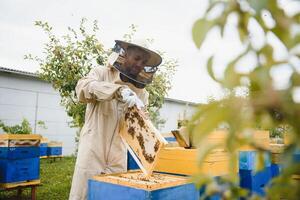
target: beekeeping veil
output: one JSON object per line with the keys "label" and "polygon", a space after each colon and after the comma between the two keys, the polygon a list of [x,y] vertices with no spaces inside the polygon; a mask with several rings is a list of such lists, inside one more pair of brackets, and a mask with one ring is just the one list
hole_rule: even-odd
{"label": "beekeeping veil", "polygon": [[[157,67],[161,64],[162,60],[161,56],[157,53],[149,49],[149,42],[146,40],[136,40],[131,42],[127,42],[119,40],[115,40],[115,45],[113,49],[111,50],[113,51],[111,55],[110,55],[107,62],[120,72],[120,79],[124,82],[128,82],[132,83],[135,87],[140,88],[144,88],[146,85],[151,83],[154,75],[158,68]],[[149,54],[150,56],[145,66],[138,75],[134,75],[130,74],[122,67],[126,52],[128,48],[129,47],[137,47],[143,50]]]}

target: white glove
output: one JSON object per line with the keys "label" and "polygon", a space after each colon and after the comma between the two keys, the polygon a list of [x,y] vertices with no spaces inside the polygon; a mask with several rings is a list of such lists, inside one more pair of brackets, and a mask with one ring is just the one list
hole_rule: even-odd
{"label": "white glove", "polygon": [[139,110],[140,109],[145,106],[144,105],[143,103],[132,90],[128,88],[125,88],[121,90],[121,95],[123,100],[128,106],[129,107],[133,107],[135,104]]}

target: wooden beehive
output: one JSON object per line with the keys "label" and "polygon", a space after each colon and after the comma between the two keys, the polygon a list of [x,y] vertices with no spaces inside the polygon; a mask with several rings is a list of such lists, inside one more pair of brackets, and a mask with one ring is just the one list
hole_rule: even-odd
{"label": "wooden beehive", "polygon": [[194,175],[198,173],[202,173],[213,176],[218,176],[225,175],[229,173],[229,158],[227,153],[223,151],[218,150],[213,152],[208,155],[200,167],[197,159],[198,149],[187,149],[180,147],[166,147],[161,150],[158,156],[158,160],[154,170],[160,172],[187,175]]}
{"label": "wooden beehive", "polygon": [[54,141],[50,141],[48,144],[47,149],[47,156],[50,157],[62,156],[62,147],[63,143],[61,142]]}
{"label": "wooden beehive", "polygon": [[[223,146],[224,146],[224,144],[228,135],[228,132],[225,130],[215,130],[217,131],[213,131],[210,133],[198,143],[193,142],[192,144],[193,148],[204,149],[206,145],[212,145],[219,144]],[[269,135],[269,131],[265,131],[257,130],[255,132],[254,130],[250,136],[252,139],[254,144],[260,147],[267,149],[269,149],[270,139]],[[255,149],[251,146],[249,145],[245,145],[238,149],[241,151],[246,151],[253,150]],[[197,137],[196,135],[193,137]]]}
{"label": "wooden beehive", "polygon": [[89,180],[88,197],[89,200],[93,200],[105,198],[107,200],[114,200],[118,199],[127,200],[168,200],[179,199],[194,200],[199,199],[199,191],[197,191],[195,185],[189,182],[189,179],[185,177],[165,174],[154,173],[148,177],[140,171],[131,171],[126,173],[104,175],[94,176],[92,180]]}
{"label": "wooden beehive", "polygon": [[35,180],[39,178],[39,153],[40,135],[30,134],[0,134],[0,182],[2,185],[8,183],[12,183],[26,181]]}
{"label": "wooden beehive", "polygon": [[144,118],[138,109],[134,105],[134,107],[128,109],[125,113],[124,118],[121,119],[120,126],[120,135],[123,141],[140,168],[146,176],[150,176],[154,168],[157,159],[157,155],[162,147],[167,143],[166,141],[152,124],[150,120]]}
{"label": "wooden beehive", "polygon": [[[177,174],[192,175],[198,173],[203,173],[214,176],[219,176],[224,175],[229,173],[229,166],[230,168],[229,157],[225,148],[224,150],[224,144],[228,135],[228,132],[224,130],[218,130],[212,132],[206,136],[203,140],[198,143],[192,143],[194,149],[175,148],[166,148],[162,149],[158,156],[159,158],[155,167],[155,171],[171,173]],[[259,146],[264,146],[266,149],[269,145],[269,131],[254,131],[253,134],[253,140],[255,144]],[[221,146],[217,148],[209,154],[200,167],[198,162],[197,157],[198,152],[206,151],[207,147],[211,145],[215,145],[217,144]],[[253,150],[253,147],[248,146],[244,146],[237,151],[246,151]],[[236,169],[238,172],[238,163],[236,163]]]}
{"label": "wooden beehive", "polygon": [[41,135],[31,134],[0,134],[0,158],[5,159],[11,159],[30,158],[39,156],[39,147]]}
{"label": "wooden beehive", "polygon": [[[255,145],[264,149],[269,149],[270,147],[270,138],[269,131],[268,131],[257,130],[253,132],[251,136]],[[245,145],[238,150],[243,151],[255,150],[252,146],[248,145]]]}

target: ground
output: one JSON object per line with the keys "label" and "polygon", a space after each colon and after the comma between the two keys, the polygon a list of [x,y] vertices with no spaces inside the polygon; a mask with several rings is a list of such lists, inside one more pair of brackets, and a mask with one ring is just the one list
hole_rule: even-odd
{"label": "ground", "polygon": [[[68,199],[74,167],[75,161],[75,157],[65,157],[60,160],[58,159],[54,162],[48,159],[41,159],[40,166],[40,176],[42,185],[37,188],[37,199],[46,200],[64,200]],[[16,198],[17,191],[14,190],[9,192],[4,191],[0,191],[0,199],[11,200],[18,200],[16,199],[29,200],[30,198],[30,188],[23,191],[21,198]]]}

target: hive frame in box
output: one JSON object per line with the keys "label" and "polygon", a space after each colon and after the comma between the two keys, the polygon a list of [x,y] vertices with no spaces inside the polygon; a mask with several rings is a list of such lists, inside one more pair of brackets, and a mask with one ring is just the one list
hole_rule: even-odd
{"label": "hive frame in box", "polygon": [[154,172],[150,178],[146,180],[145,174],[139,170],[130,171],[130,172],[114,174],[108,174],[95,176],[91,179],[89,179],[88,186],[88,200],[96,200],[104,198],[108,200],[114,200],[118,199],[129,200],[172,200],[176,199],[195,200],[199,199],[199,192],[191,181],[188,177],[172,175],[168,174],[163,174]]}
{"label": "hive frame in box", "polygon": [[104,182],[109,183],[131,187],[139,189],[149,190],[165,189],[163,188],[173,187],[182,184],[190,183],[190,179],[186,177],[182,176],[178,176],[170,174],[166,174],[154,173],[153,175],[153,179],[155,179],[155,175],[164,177],[165,179],[166,180],[160,179],[162,180],[158,179],[153,182],[150,180],[143,179],[146,177],[141,176],[141,179],[138,178],[141,174],[139,170],[132,170],[132,171],[125,173],[118,173],[112,174],[98,175],[93,177],[94,180],[96,180]]}
{"label": "hive frame in box", "polygon": [[[144,174],[148,177],[152,174],[155,165],[157,160],[157,155],[161,149],[167,142],[153,125],[151,121],[145,118],[141,112],[135,107],[130,108],[126,111],[124,116],[120,122],[120,129],[119,133],[121,137],[123,142],[134,159]],[[154,150],[151,152],[149,151]]]}

